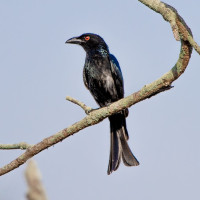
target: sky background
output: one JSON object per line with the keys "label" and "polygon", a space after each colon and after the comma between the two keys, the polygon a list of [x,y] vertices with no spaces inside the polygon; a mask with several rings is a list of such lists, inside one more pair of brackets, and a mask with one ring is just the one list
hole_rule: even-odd
{"label": "sky background", "polygon": [[[106,0],[98,1],[92,0],[78,1],[26,0],[12,1],[1,0],[0,13],[0,89],[1,93],[0,104],[0,115],[1,129],[0,140],[1,144],[24,142],[34,144],[82,119],[86,115],[81,108],[65,100],[68,95],[80,100],[89,106],[98,108],[92,97],[83,84],[82,73],[85,57],[84,49],[76,45],[66,45],[65,41],[70,38],[86,32],[92,32],[101,35],[109,46],[111,52],[117,57],[123,72],[126,96],[140,89],[145,85],[157,79],[171,68],[176,63],[180,48],[180,43],[175,41],[169,24],[165,22],[161,16],[137,1]],[[159,200],[179,199],[183,200],[194,199],[200,199],[199,187],[200,183],[200,92],[199,88],[200,56],[194,51],[186,72],[173,84],[175,88],[139,103],[129,109],[127,124],[130,137],[129,144],[136,157],[140,162],[140,166],[128,168],[121,164],[118,170],[109,176],[107,174],[110,144],[109,124],[107,119],[97,125],[87,128],[46,150],[34,157],[41,171],[44,185],[50,200],[71,199],[75,200],[86,199],[104,200],[111,199],[144,200],[148,199]],[[0,178],[0,200],[24,199],[27,188],[24,176],[26,164]],[[200,29],[199,25],[200,13],[200,1],[194,0],[189,1],[184,0],[180,1],[167,0],[166,2],[176,8],[192,30],[195,39],[200,45]],[[0,166],[2,167],[23,153],[20,149],[10,151],[0,151]]]}

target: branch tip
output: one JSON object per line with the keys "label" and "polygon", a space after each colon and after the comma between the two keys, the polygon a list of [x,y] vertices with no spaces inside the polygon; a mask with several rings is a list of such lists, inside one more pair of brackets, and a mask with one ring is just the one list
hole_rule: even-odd
{"label": "branch tip", "polygon": [[73,98],[69,96],[67,96],[66,99],[67,100],[79,106],[84,110],[87,115],[89,115],[89,114],[93,109],[92,108],[87,106],[82,102]]}
{"label": "branch tip", "polygon": [[12,150],[16,149],[25,150],[33,146],[33,145],[28,144],[24,142],[20,142],[22,143],[12,144],[0,144],[0,150]]}

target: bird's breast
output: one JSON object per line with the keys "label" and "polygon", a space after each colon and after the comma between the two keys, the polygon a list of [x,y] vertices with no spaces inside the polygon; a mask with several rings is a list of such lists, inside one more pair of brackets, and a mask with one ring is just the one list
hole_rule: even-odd
{"label": "bird's breast", "polygon": [[96,57],[98,58],[90,58],[86,59],[86,60],[83,73],[84,82],[86,86],[92,94],[93,96],[100,106],[105,105],[118,99],[118,96],[115,83],[112,74],[110,62],[108,58],[102,58]]}
{"label": "bird's breast", "polygon": [[109,64],[108,59],[105,59],[96,57],[96,58],[86,60],[85,67],[88,72],[90,76],[95,77],[99,78],[97,77],[101,76],[106,76],[111,73],[110,62]]}

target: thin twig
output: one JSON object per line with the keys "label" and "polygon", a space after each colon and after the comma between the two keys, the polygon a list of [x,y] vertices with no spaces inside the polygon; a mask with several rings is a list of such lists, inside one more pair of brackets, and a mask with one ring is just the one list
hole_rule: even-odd
{"label": "thin twig", "polygon": [[89,114],[90,111],[92,111],[92,108],[87,106],[82,102],[73,98],[69,96],[67,96],[66,99],[67,100],[79,106],[84,110],[86,114]]}
{"label": "thin twig", "polygon": [[34,145],[30,145],[24,142],[20,142],[22,143],[12,144],[0,144],[0,150],[12,150],[16,149],[25,150],[28,148],[32,147]]}

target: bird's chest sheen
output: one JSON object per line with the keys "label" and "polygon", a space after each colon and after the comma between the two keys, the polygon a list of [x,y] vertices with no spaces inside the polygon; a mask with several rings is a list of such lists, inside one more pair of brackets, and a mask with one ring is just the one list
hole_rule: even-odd
{"label": "bird's chest sheen", "polygon": [[95,59],[90,59],[86,60],[85,66],[84,68],[84,72],[87,79],[88,83],[91,81],[100,81],[100,82],[107,78],[109,76],[111,76],[110,62],[109,64],[108,59],[101,59],[97,58]]}

